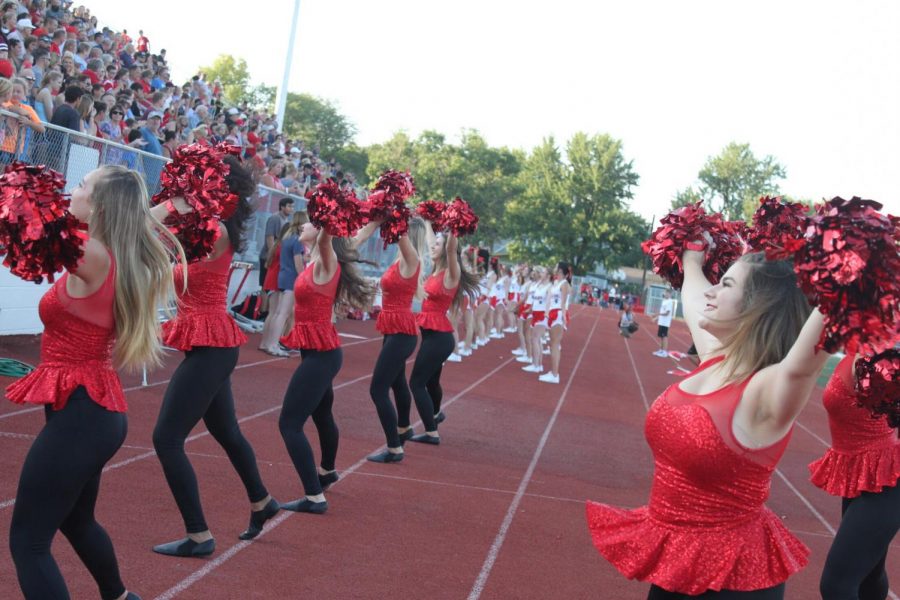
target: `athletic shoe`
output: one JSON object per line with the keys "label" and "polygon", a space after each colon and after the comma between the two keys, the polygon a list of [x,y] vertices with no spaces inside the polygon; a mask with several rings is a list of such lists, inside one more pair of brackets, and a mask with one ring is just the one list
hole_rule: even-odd
{"label": "athletic shoe", "polygon": [[485,337],[487,338],[479,338],[478,342],[480,346],[485,346],[489,343],[490,339],[491,338]]}
{"label": "athletic shoe", "polygon": [[543,349],[542,350],[542,355],[550,355],[551,353],[551,352],[549,348],[545,348]]}
{"label": "athletic shoe", "polygon": [[515,356],[521,356],[525,355],[525,350],[520,348],[515,348],[511,353]]}
{"label": "athletic shoe", "polygon": [[523,355],[516,358],[516,362],[522,363],[526,363],[531,364],[531,359],[527,356]]}
{"label": "athletic shoe", "polygon": [[510,333],[516,333],[517,331],[517,329],[513,327],[503,328],[503,332]]}
{"label": "athletic shoe", "polygon": [[532,364],[522,368],[522,370],[526,372],[537,373],[541,373],[543,372],[541,367],[538,367]]}
{"label": "athletic shoe", "polygon": [[462,358],[460,355],[454,352],[455,353],[451,353],[447,359],[447,361],[452,362],[461,362]]}
{"label": "athletic shoe", "polygon": [[467,357],[472,355],[472,351],[471,350],[467,350],[463,348],[458,351],[458,354],[463,357]]}
{"label": "athletic shoe", "polygon": [[543,374],[539,377],[539,381],[549,383],[558,384],[560,380],[558,375],[553,375],[551,371]]}
{"label": "athletic shoe", "polygon": [[668,357],[668,352],[663,350],[658,350],[653,353],[653,354],[658,357],[662,357],[664,358]]}
{"label": "athletic shoe", "polygon": [[457,346],[459,348],[464,348],[465,346],[465,341],[460,341]]}
{"label": "athletic shoe", "polygon": [[503,339],[504,335],[501,333],[491,333],[489,337],[492,339]]}

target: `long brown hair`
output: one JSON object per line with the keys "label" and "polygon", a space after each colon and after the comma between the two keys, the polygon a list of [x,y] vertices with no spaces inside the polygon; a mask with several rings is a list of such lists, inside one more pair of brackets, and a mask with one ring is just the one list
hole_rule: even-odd
{"label": "long brown hair", "polygon": [[135,171],[119,166],[105,166],[100,169],[91,194],[92,212],[89,223],[89,233],[109,248],[116,262],[114,312],[116,341],[113,351],[115,365],[134,370],[144,365],[155,366],[160,365],[161,347],[158,332],[157,308],[168,304],[173,295],[172,261],[177,258],[183,266],[187,263],[182,247],[174,236],[149,212],[149,197],[143,177]]}
{"label": "long brown hair", "polygon": [[[475,274],[468,271],[462,259],[462,245],[457,240],[456,249],[456,253],[460,271],[460,278],[458,287],[453,300],[453,307],[458,309],[464,296],[468,296],[470,301],[474,301],[478,296],[479,290],[480,278]],[[442,238],[442,251],[440,255],[433,266],[433,274],[446,269],[448,265],[447,252],[447,243],[450,237],[445,234],[439,234]]]}
{"label": "long brown hair", "polygon": [[357,250],[353,248],[352,243],[348,238],[338,237],[332,237],[332,245],[340,265],[340,275],[335,302],[336,306],[341,305],[363,310],[368,308],[376,292],[375,284],[361,275],[356,266],[357,262],[377,266],[373,262],[361,259]]}
{"label": "long brown hair", "polygon": [[748,267],[744,284],[743,309],[736,321],[736,329],[722,343],[722,350],[727,357],[723,367],[728,381],[742,380],[765,367],[782,362],[796,340],[812,309],[798,286],[792,263],[785,260],[769,262],[761,252],[743,255],[739,260]]}

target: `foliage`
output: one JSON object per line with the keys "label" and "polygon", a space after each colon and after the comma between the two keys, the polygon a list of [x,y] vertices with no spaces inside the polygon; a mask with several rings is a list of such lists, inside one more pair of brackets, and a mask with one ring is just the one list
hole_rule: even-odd
{"label": "foliage", "polygon": [[200,69],[206,76],[206,80],[211,83],[217,80],[222,84],[224,98],[229,105],[237,105],[242,103],[248,98],[250,90],[250,76],[247,64],[243,58],[239,58],[226,54],[221,54],[208,66]]}
{"label": "foliage", "polygon": [[700,194],[706,200],[709,209],[722,212],[728,220],[734,220],[748,217],[754,213],[759,196],[764,195],[778,195],[779,191],[777,180],[782,179],[786,176],[785,168],[770,155],[758,160],[748,145],[732,142],[717,156],[709,158],[698,174],[701,183]]}
{"label": "foliage", "polygon": [[584,133],[578,133],[567,143],[565,160],[553,138],[548,138],[527,157],[521,179],[524,192],[509,204],[507,212],[507,234],[513,239],[510,248],[514,257],[544,264],[562,260],[569,262],[577,274],[587,273],[598,265],[612,268],[624,265],[639,265],[641,260],[639,246],[649,226],[640,216],[630,210],[627,201],[633,197],[631,189],[638,181],[638,176],[623,155],[621,142],[608,135],[589,136]]}
{"label": "foliage", "polygon": [[352,141],[356,133],[356,127],[330,101],[307,94],[287,93],[283,131],[289,137],[302,139],[308,148],[318,145],[322,156],[327,156],[335,153]]}
{"label": "foliage", "polygon": [[269,113],[273,113],[275,109],[275,103],[277,88],[274,86],[270,86],[263,84],[259,84],[250,88],[247,92],[245,99],[247,106],[252,109],[258,109]]}

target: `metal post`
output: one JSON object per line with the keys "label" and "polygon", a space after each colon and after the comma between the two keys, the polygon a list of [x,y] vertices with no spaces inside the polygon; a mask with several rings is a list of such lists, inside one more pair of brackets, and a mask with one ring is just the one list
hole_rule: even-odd
{"label": "metal post", "polygon": [[276,106],[276,117],[278,125],[278,131],[282,132],[284,125],[284,118],[286,106],[291,67],[294,49],[296,33],[300,4],[300,0],[294,0],[294,8],[292,17],[286,57],[282,82],[278,94]]}

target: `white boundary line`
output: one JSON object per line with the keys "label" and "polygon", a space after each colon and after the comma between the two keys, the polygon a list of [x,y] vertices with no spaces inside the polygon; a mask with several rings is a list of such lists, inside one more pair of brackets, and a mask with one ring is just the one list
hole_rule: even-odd
{"label": "white boundary line", "polygon": [[506,537],[515,515],[531,479],[553,427],[564,403],[572,383],[583,359],[584,355],[598,324],[600,319],[598,315],[582,349],[551,417],[540,439],[531,461],[520,483],[498,532],[489,550],[480,572],[468,596],[468,600],[477,600],[483,591]]}
{"label": "white boundary line", "polygon": [[[202,579],[211,572],[228,561],[239,552],[251,544],[251,541],[242,541],[231,547],[222,554],[185,578],[165,592],[156,597],[155,600],[170,600]],[[461,397],[479,385],[507,365],[513,361],[513,357],[506,360],[491,371],[457,394],[443,405],[444,409],[448,407]],[[296,514],[289,511],[282,511],[282,513],[273,519],[260,534],[256,539],[260,539],[268,533],[272,531],[291,516]],[[342,476],[332,487],[339,484],[366,463],[366,456],[342,472]],[[385,444],[369,453],[373,453],[385,448]],[[413,426],[419,425],[422,421],[417,421]]]}

